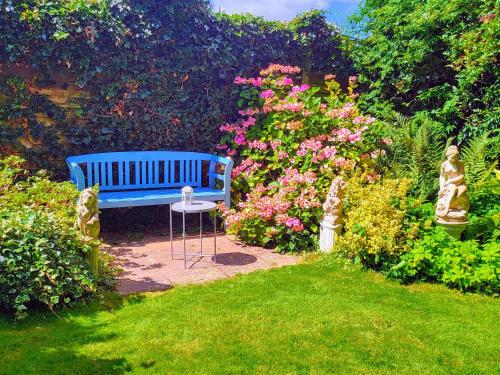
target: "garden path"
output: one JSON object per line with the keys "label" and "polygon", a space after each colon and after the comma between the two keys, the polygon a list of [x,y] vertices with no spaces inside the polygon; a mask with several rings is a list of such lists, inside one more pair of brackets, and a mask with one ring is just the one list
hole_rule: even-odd
{"label": "garden path", "polygon": [[[117,289],[119,293],[126,294],[137,292],[168,290],[175,285],[195,283],[202,283],[218,279],[227,278],[240,273],[248,273],[256,270],[275,268],[287,265],[295,264],[301,260],[300,256],[284,255],[274,252],[273,250],[250,246],[231,240],[228,236],[221,234],[217,236],[217,255],[215,263],[209,257],[201,258],[195,258],[189,262],[185,270],[182,256],[174,256],[174,260],[171,260],[169,236],[147,235],[141,240],[131,241],[121,236],[108,234],[103,237],[106,243],[104,251],[116,257],[116,263],[123,271],[118,278]],[[194,236],[187,239],[187,246],[188,252],[198,251],[199,237]],[[213,250],[213,238],[209,236],[204,236],[204,251],[210,254]],[[174,239],[174,250],[179,253],[182,249],[182,238],[178,237]]]}

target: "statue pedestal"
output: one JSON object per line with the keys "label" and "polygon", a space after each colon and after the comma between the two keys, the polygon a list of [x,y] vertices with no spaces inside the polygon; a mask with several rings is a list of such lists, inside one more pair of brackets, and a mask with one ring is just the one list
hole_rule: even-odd
{"label": "statue pedestal", "polygon": [[469,222],[447,222],[441,219],[437,219],[437,223],[444,228],[447,233],[452,237],[456,239],[460,240],[461,235],[465,228]]}
{"label": "statue pedestal", "polygon": [[335,242],[335,238],[340,232],[342,224],[333,224],[328,222],[322,221],[320,224],[320,240],[319,247],[320,251],[325,252],[331,252],[334,246]]}

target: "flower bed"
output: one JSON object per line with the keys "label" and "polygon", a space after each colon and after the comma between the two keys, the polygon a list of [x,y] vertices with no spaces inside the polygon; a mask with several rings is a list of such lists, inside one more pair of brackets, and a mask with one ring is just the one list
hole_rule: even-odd
{"label": "flower bed", "polygon": [[250,78],[236,77],[235,83],[241,86],[239,105],[241,118],[237,122],[221,125],[220,130],[226,133],[218,148],[226,151],[228,156],[235,156],[239,161],[233,172],[234,186],[236,193],[236,209],[221,207],[230,233],[237,234],[243,241],[264,246],[276,246],[279,251],[298,251],[313,250],[316,245],[321,206],[333,177],[340,174],[347,175],[358,172],[366,181],[374,181],[379,178],[374,169],[374,160],[384,153],[384,144],[388,141],[381,138],[380,127],[374,118],[363,115],[357,107],[356,77],[350,77],[347,92],[343,92],[334,75],[325,76],[326,93],[321,93],[319,88],[295,84],[294,76],[300,73],[300,68],[273,64],[261,71],[259,77]]}

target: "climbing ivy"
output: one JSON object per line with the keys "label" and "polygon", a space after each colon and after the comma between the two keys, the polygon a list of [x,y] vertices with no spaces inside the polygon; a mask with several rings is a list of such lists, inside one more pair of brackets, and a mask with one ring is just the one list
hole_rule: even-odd
{"label": "climbing ivy", "polygon": [[[237,94],[232,83],[235,76],[254,74],[271,62],[297,64],[312,70],[330,72],[351,71],[351,63],[340,53],[341,36],[333,26],[327,23],[322,12],[306,13],[290,23],[271,22],[254,16],[214,14],[206,0],[91,0],[26,0],[20,1],[0,0],[0,67],[10,67],[9,74],[0,74],[0,153],[19,154],[31,161],[34,167],[43,167],[56,172],[65,172],[63,159],[71,154],[105,151],[175,149],[210,151],[219,139],[218,127],[221,123],[231,120],[236,113]],[[75,85],[89,94],[78,99],[79,108],[62,108],[33,88],[49,86],[62,75],[68,77],[67,86]],[[16,69],[30,69],[35,76],[29,78],[15,73]],[[51,119],[51,126],[40,122],[38,113],[45,113]]]}

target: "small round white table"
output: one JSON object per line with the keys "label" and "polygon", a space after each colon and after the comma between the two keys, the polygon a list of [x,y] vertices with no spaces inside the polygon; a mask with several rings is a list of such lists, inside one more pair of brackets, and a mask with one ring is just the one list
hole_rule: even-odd
{"label": "small round white table", "polygon": [[[184,269],[187,265],[187,256],[194,257],[211,257],[215,263],[217,254],[216,249],[216,217],[214,214],[214,250],[213,254],[203,254],[203,240],[202,242],[203,231],[202,214],[205,212],[215,211],[217,206],[214,202],[196,200],[188,205],[184,205],[181,201],[170,205],[170,236],[171,258],[173,261],[174,255],[183,255],[184,261]],[[187,253],[186,246],[186,223],[185,218],[186,214],[191,214],[194,213],[199,213],[200,217],[200,250],[195,253]],[[183,253],[175,253],[173,247],[173,236],[172,215],[172,211],[182,213],[183,229],[182,235],[183,239]]]}

